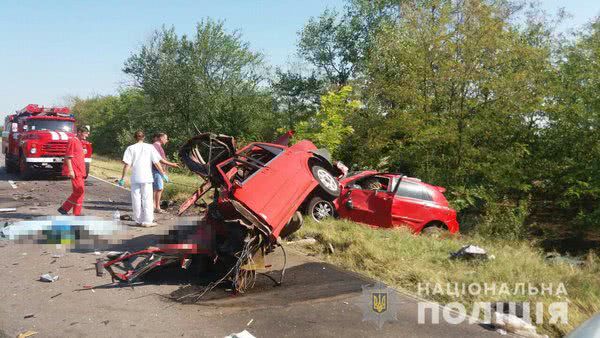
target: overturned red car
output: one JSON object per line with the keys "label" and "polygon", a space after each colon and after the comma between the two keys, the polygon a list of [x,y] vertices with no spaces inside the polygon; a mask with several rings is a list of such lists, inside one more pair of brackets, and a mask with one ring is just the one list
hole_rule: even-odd
{"label": "overturned red car", "polygon": [[309,212],[316,221],[333,215],[374,226],[387,228],[401,226],[407,226],[416,233],[423,232],[427,233],[448,230],[451,234],[460,231],[456,211],[450,207],[443,193],[445,188],[428,184],[416,178],[405,176],[401,174],[372,171],[363,171],[341,179],[342,191],[340,197],[331,203],[323,201]]}
{"label": "overturned red car", "polygon": [[251,143],[237,151],[233,137],[208,133],[203,133],[190,139],[179,151],[179,157],[189,170],[202,177],[205,182],[191,198],[180,207],[180,215],[209,191],[213,191],[212,202],[207,207],[200,221],[192,225],[171,231],[157,247],[133,253],[118,253],[109,257],[109,262],[97,267],[99,275],[104,267],[113,278],[123,282],[131,282],[156,267],[179,262],[185,269],[195,257],[200,260],[209,256],[211,263],[225,271],[222,280],[226,279],[233,283],[232,289],[242,291],[252,283],[247,281],[254,277],[255,260],[274,250],[279,244],[279,238],[287,236],[300,228],[303,222],[301,213],[307,206],[324,201],[331,203],[342,191],[337,178],[342,173],[331,162],[329,154],[326,150],[318,149],[309,141],[303,140],[288,148],[287,141],[279,140],[274,143]]}

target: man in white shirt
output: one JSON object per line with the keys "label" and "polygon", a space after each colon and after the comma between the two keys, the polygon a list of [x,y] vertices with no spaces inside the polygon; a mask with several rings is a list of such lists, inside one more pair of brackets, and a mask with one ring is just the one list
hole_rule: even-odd
{"label": "man in white shirt", "polygon": [[153,180],[152,168],[154,163],[158,165],[156,167],[165,181],[169,183],[169,179],[159,164],[164,160],[152,145],[144,142],[144,133],[141,131],[136,131],[134,135],[136,143],[128,147],[124,153],[123,160],[124,165],[121,178],[119,182],[120,187],[124,185],[124,178],[131,167],[131,194],[133,214],[133,218],[137,225],[148,227],[156,225],[153,219],[153,213],[154,209],[152,184]]}

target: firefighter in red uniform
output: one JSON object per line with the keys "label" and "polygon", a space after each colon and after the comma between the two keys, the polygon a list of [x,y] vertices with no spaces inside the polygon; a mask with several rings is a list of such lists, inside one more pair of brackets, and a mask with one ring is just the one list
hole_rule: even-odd
{"label": "firefighter in red uniform", "polygon": [[81,215],[82,206],[84,197],[84,181],[87,176],[86,172],[83,147],[82,141],[86,140],[89,135],[89,130],[85,127],[79,127],[77,130],[77,136],[70,138],[67,145],[67,149],[64,160],[62,172],[63,176],[68,176],[71,180],[73,191],[72,193],[58,210],[58,212],[66,216],[70,210],[73,209],[73,215],[77,216]]}

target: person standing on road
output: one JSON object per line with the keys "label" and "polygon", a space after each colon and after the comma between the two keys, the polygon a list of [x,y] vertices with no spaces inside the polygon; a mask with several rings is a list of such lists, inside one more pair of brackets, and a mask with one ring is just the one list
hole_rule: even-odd
{"label": "person standing on road", "polygon": [[[165,211],[160,208],[162,193],[164,189],[163,180],[161,175],[157,168],[162,164],[154,164],[152,167],[153,180],[154,200],[154,212],[159,213],[165,213]],[[172,167],[179,167],[178,164],[171,162],[167,161],[165,152],[163,146],[168,143],[168,138],[167,134],[163,133],[158,133],[154,135],[153,141],[154,141],[153,145],[160,155],[163,160],[164,161],[160,161],[167,166]],[[167,171],[166,167],[162,167],[163,171]]]}
{"label": "person standing on road", "polygon": [[[145,226],[147,227],[157,225],[154,223],[153,206],[154,208],[152,189],[153,178],[152,173],[152,164],[159,164],[163,161],[160,155],[152,145],[144,142],[144,133],[141,131],[136,131],[134,137],[137,142],[126,149],[123,158],[124,165],[121,178],[119,181],[119,186],[123,186],[125,182],[124,179],[130,167],[132,172],[130,180],[133,218],[137,225]],[[157,167],[162,179],[169,183],[168,177],[161,167]]]}
{"label": "person standing on road", "polygon": [[72,193],[57,211],[63,215],[67,215],[72,208],[74,216],[80,216],[84,197],[84,182],[87,177],[85,165],[85,159],[82,141],[85,141],[89,135],[89,130],[85,127],[82,126],[77,128],[77,136],[69,139],[67,144],[67,148],[64,159],[62,171],[63,176],[67,176],[71,179],[72,187]]}

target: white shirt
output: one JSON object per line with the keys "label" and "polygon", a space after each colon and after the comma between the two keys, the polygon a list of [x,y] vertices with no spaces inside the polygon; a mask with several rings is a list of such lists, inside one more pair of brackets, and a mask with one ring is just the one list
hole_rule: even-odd
{"label": "white shirt", "polygon": [[137,143],[128,147],[125,152],[122,161],[131,166],[131,183],[153,183],[152,164],[158,164],[162,158],[153,145],[146,143]]}

